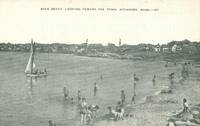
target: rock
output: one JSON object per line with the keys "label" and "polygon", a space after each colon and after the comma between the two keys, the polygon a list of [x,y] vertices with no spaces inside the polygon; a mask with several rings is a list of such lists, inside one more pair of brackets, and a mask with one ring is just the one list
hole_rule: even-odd
{"label": "rock", "polygon": [[128,115],[131,117],[134,117],[134,115],[132,114]]}
{"label": "rock", "polygon": [[175,126],[174,123],[175,122],[169,122],[167,126]]}
{"label": "rock", "polygon": [[165,100],[160,100],[159,103],[166,104],[170,103],[174,104],[178,103],[178,101],[173,99],[167,99]]}
{"label": "rock", "polygon": [[177,126],[198,126],[198,124],[192,123],[189,121],[186,122],[182,121],[176,121],[175,124]]}
{"label": "rock", "polygon": [[162,94],[167,93],[172,93],[172,89],[170,88],[164,88],[166,89],[162,89],[160,93]]}
{"label": "rock", "polygon": [[188,112],[187,113],[183,113],[181,119],[184,120],[193,120],[194,118],[192,114]]}
{"label": "rock", "polygon": [[173,116],[169,118],[168,121],[173,122],[182,120],[180,118]]}
{"label": "rock", "polygon": [[199,113],[199,112],[194,110],[195,111],[190,112],[194,115],[198,115]]}
{"label": "rock", "polygon": [[146,100],[144,101],[149,102],[154,102],[154,97],[150,95],[151,96],[146,96]]}
{"label": "rock", "polygon": [[197,119],[192,120],[192,122],[197,123],[195,124],[200,124],[200,119],[197,118]]}

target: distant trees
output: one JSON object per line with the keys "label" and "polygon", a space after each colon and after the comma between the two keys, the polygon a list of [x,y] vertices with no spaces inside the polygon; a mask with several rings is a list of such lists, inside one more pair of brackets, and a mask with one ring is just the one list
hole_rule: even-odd
{"label": "distant trees", "polygon": [[[182,53],[195,54],[199,54],[200,52],[200,42],[190,42],[190,41],[186,39],[181,41],[172,41],[167,44],[163,44],[159,46],[160,51],[156,51],[156,48],[158,48],[158,44],[155,45],[151,44],[147,44],[129,45],[125,44],[121,45],[121,38],[119,41],[119,47],[112,43],[109,43],[105,46],[100,43],[94,44],[88,44],[87,39],[85,43],[79,44],[63,44],[59,43],[45,44],[36,43],[35,47],[37,52],[54,53],[65,53],[69,54],[86,55],[94,56],[103,55],[114,55],[125,56],[125,55],[129,56],[139,52],[144,52],[144,54],[152,52],[161,53],[171,53],[172,51],[172,46],[173,48],[173,53]],[[18,44],[4,43],[0,43],[0,51],[5,51],[26,52],[30,52],[30,47],[31,47],[30,43],[28,44]]]}

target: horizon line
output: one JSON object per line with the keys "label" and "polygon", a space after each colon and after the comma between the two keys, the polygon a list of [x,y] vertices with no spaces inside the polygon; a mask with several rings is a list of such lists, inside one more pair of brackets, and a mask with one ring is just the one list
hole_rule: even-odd
{"label": "horizon line", "polygon": [[[87,40],[89,39],[84,39],[87,41],[81,43],[77,43],[61,42],[44,42],[34,41],[33,37],[32,39],[31,37],[30,42],[15,42],[11,41],[13,42],[8,41],[6,42],[1,42],[0,40],[0,43],[4,43],[6,44],[10,43],[11,44],[27,44],[31,43],[31,39],[32,40],[36,43],[41,44],[66,44],[71,45],[75,44],[73,45],[78,45],[86,43],[91,44],[103,44],[101,45],[115,44],[116,46],[116,42],[109,42],[105,43],[99,42],[88,42]],[[200,42],[200,40],[196,41],[192,41],[188,39],[184,39],[180,40],[172,40],[167,42],[161,43],[157,42],[157,43],[144,42],[134,43],[124,43],[121,41],[121,45],[132,45],[147,44],[155,45],[159,44],[162,45],[167,44],[174,41],[177,42],[178,42],[182,41],[187,40],[191,42]],[[117,45],[119,42],[118,40]],[[122,39],[118,39],[120,40]]]}

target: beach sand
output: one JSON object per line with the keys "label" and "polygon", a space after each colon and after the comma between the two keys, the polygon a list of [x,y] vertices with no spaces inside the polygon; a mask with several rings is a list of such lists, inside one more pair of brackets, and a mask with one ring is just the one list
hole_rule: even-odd
{"label": "beach sand", "polygon": [[[168,122],[168,120],[171,116],[175,115],[180,112],[183,108],[182,103],[183,98],[185,98],[188,100],[189,106],[190,107],[200,103],[200,68],[196,67],[195,68],[195,64],[192,69],[192,71],[190,71],[189,77],[182,85],[177,81],[175,84],[174,88],[172,89],[172,93],[160,93],[160,91],[152,95],[145,97],[144,102],[136,105],[127,105],[127,106],[125,110],[127,113],[128,111],[131,116],[127,117],[123,120],[113,121],[102,120],[95,123],[95,126],[167,126]],[[164,89],[168,87],[163,87]]]}

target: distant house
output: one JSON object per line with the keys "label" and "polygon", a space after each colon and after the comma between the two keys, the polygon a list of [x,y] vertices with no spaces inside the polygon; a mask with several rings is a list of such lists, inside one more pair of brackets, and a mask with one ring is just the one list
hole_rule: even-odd
{"label": "distant house", "polygon": [[159,44],[154,47],[155,52],[160,52],[161,50],[161,46]]}
{"label": "distant house", "polygon": [[150,46],[148,45],[146,45],[145,48],[146,51],[149,51],[150,50]]}
{"label": "distant house", "polygon": [[170,50],[170,49],[167,45],[163,45],[161,46],[162,52],[169,52]]}
{"label": "distant house", "polygon": [[174,44],[171,49],[171,51],[175,53],[177,48],[177,46],[178,45]]}
{"label": "distant house", "polygon": [[180,46],[176,44],[175,44],[171,47],[171,51],[175,53],[175,52],[180,51],[182,50],[181,46]]}
{"label": "distant house", "polygon": [[186,45],[187,44],[183,45],[182,50],[183,52],[191,54],[195,52],[198,52],[198,50],[197,46],[193,45],[194,44]]}

